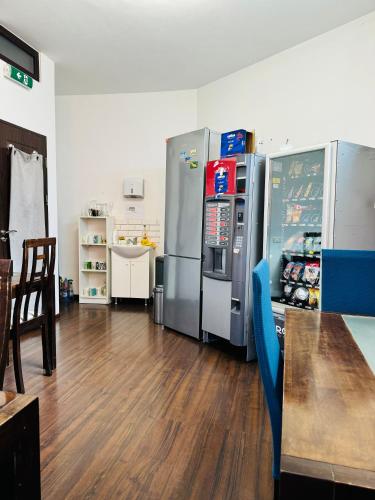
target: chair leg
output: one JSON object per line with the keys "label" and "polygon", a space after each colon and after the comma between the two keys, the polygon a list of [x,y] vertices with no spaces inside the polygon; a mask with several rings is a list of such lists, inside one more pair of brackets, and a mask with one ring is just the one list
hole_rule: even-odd
{"label": "chair leg", "polygon": [[7,359],[9,356],[9,340],[7,340],[3,351],[0,357],[0,388],[1,392],[3,390],[5,374],[5,370],[7,365]]}
{"label": "chair leg", "polygon": [[45,374],[48,376],[52,376],[52,370],[50,352],[49,340],[48,329],[46,324],[45,321],[42,325],[42,338],[43,360],[43,366],[45,370]]}
{"label": "chair leg", "polygon": [[17,391],[19,393],[25,393],[24,381],[23,380],[22,365],[20,347],[20,337],[19,333],[15,329],[13,336],[12,345],[13,343],[13,360],[15,377],[16,381]]}

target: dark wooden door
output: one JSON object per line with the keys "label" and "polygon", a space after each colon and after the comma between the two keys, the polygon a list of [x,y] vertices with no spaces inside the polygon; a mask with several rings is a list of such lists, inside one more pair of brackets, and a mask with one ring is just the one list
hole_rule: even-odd
{"label": "dark wooden door", "polygon": [[[45,214],[46,236],[48,236],[47,175],[47,144],[46,137],[40,134],[31,131],[10,123],[0,120],[0,230],[16,229],[18,228],[9,228],[10,186],[10,144],[27,153],[32,153],[34,150],[43,155],[44,161],[44,182],[45,204]],[[9,240],[4,242],[0,240],[0,258],[10,258]]]}

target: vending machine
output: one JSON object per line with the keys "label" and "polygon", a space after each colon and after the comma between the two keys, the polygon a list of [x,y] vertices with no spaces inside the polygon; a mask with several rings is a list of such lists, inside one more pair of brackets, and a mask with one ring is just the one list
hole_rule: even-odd
{"label": "vending machine", "polygon": [[204,218],[202,322],[203,340],[207,342],[213,336],[224,338],[236,346],[247,346],[247,360],[255,359],[256,355],[252,327],[251,309],[252,297],[251,272],[262,256],[262,245],[265,163],[265,158],[257,154],[242,154],[234,157],[208,162],[206,169],[206,188]]}
{"label": "vending machine", "polygon": [[309,148],[272,154],[267,157],[264,245],[264,256],[270,264],[271,293],[277,333],[283,332],[284,313],[285,307],[295,307],[312,310],[320,308],[321,297],[320,282],[320,267],[321,248],[354,249],[370,250],[375,248],[375,229],[374,191],[375,181],[375,149],[342,141],[334,141]]}

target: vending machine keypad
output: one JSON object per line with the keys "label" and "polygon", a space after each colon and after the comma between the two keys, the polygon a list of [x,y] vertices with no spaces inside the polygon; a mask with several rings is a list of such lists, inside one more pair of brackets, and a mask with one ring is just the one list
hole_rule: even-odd
{"label": "vending machine keypad", "polygon": [[232,220],[231,206],[230,202],[220,201],[214,201],[210,202],[207,202],[206,208],[205,225],[205,243],[210,247],[228,247],[230,243],[231,229],[231,218]]}

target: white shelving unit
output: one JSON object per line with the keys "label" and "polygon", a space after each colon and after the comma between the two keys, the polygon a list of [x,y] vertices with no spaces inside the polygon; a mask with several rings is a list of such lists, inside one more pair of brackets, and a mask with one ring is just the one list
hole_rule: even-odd
{"label": "white shelving unit", "polygon": [[[79,220],[79,303],[109,304],[111,301],[110,256],[109,245],[112,240],[114,221],[113,217],[103,217],[81,216]],[[88,261],[95,262],[106,262],[106,270],[96,269],[86,269],[83,264]],[[102,238],[103,242],[99,243],[93,243],[93,235],[97,235]],[[95,289],[96,295],[92,294]],[[101,293],[104,289],[105,293]]]}

